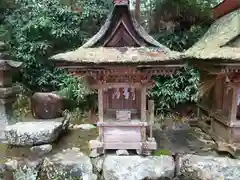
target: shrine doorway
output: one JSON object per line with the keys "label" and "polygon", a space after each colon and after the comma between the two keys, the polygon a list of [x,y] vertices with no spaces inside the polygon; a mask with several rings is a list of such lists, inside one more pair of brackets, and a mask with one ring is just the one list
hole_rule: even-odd
{"label": "shrine doorway", "polygon": [[131,112],[131,120],[135,119],[136,120],[140,120],[141,99],[141,93],[140,89],[138,89],[131,87],[120,87],[118,88],[109,88],[105,89],[104,94],[103,102],[105,118],[106,119],[116,120],[116,115],[117,111],[121,110],[122,111],[126,110]]}

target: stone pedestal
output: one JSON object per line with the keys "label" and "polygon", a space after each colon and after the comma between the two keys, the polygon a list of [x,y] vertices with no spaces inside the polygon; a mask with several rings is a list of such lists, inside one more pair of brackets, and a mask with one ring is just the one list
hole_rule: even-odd
{"label": "stone pedestal", "polygon": [[4,131],[6,127],[10,122],[10,121],[12,114],[12,105],[15,99],[16,95],[19,91],[20,90],[19,87],[13,86],[12,83],[12,74],[15,70],[17,68],[22,64],[20,63],[15,63],[11,61],[5,60],[1,60],[0,58],[0,141],[5,139],[4,136]]}

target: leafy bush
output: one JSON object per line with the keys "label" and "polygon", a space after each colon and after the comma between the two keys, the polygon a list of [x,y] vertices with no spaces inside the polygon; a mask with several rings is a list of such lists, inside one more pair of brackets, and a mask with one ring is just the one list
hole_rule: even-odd
{"label": "leafy bush", "polygon": [[[64,51],[78,47],[83,43],[85,39],[91,36],[96,30],[103,18],[104,20],[109,6],[105,6],[104,1],[99,1],[95,0],[89,1],[85,5],[90,5],[81,12],[72,10],[70,6],[63,5],[59,0],[17,0],[16,3],[17,8],[6,18],[6,23],[11,32],[11,36],[8,42],[10,55],[16,59],[16,60],[24,62],[24,63],[21,69],[21,75],[17,79],[33,91],[53,91],[68,87],[70,93],[68,96],[73,99],[81,98],[77,101],[81,101],[84,93],[87,93],[78,80],[68,75],[62,70],[54,68],[51,62],[48,58],[52,55],[61,51]],[[92,21],[91,17],[94,17],[94,22],[92,26],[87,26],[88,28],[83,28],[88,21]],[[100,11],[96,10],[96,5],[99,5]]]}
{"label": "leafy bush", "polygon": [[[162,77],[160,76],[155,78],[156,84],[150,93],[150,97],[154,99],[156,107],[157,113],[168,113],[172,111],[177,105],[192,102],[196,102],[197,96],[198,87],[200,79],[198,70],[190,67],[181,70],[181,72],[170,77]],[[207,26],[202,27],[198,26],[191,26],[190,30],[170,32],[164,32],[159,35],[155,35],[159,42],[165,45],[171,49],[177,51],[183,51],[191,47],[207,30]]]}
{"label": "leafy bush", "polygon": [[169,48],[176,51],[183,51],[191,47],[194,43],[198,41],[199,38],[203,36],[203,35],[207,30],[208,26],[197,26],[193,25],[189,30],[180,31],[176,31],[178,30],[172,32],[166,31],[154,35],[157,40],[161,43],[165,45]]}
{"label": "leafy bush", "polygon": [[178,74],[176,74],[170,77],[157,77],[155,78],[156,82],[155,86],[150,93],[150,98],[154,99],[157,113],[163,113],[171,111],[171,109],[176,107],[176,105],[191,102],[195,102],[197,99],[197,92],[199,80],[199,76],[195,69],[189,68],[182,70],[182,72]]}
{"label": "leafy bush", "polygon": [[70,104],[69,105],[73,107],[80,106],[82,110],[90,108],[90,107],[87,106],[92,106],[92,102],[88,101],[88,96],[92,96],[94,93],[94,91],[90,90],[85,84],[81,78],[74,78],[70,75],[66,75],[66,76],[59,85],[60,89],[58,93],[60,95],[68,99],[72,100]]}

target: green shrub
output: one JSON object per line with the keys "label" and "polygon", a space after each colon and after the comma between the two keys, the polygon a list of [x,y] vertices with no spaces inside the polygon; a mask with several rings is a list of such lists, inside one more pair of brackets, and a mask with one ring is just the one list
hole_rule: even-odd
{"label": "green shrub", "polygon": [[82,44],[87,38],[93,35],[100,26],[105,18],[110,7],[108,1],[91,0],[89,1],[79,1],[82,6],[82,12],[72,10],[70,6],[63,5],[59,0],[16,0],[16,7],[6,19],[6,23],[11,35],[8,41],[9,53],[15,60],[23,62],[23,65],[20,70],[22,74],[15,79],[22,83],[32,91],[56,91],[61,90],[66,92],[62,93],[69,98],[77,101],[77,104],[84,100],[84,96],[89,94],[90,92],[86,89],[81,81],[67,74],[65,71],[55,68],[52,63],[48,58],[54,54],[76,48]]}
{"label": "green shrub", "polygon": [[198,88],[199,78],[198,72],[195,69],[189,68],[185,69],[183,69],[181,73],[173,75],[174,76],[168,77],[155,77],[156,83],[155,87],[152,90],[149,95],[153,100],[154,98],[157,113],[166,113],[171,112],[171,110],[175,108],[177,104],[182,104],[190,102],[195,102],[197,99],[197,92]]}

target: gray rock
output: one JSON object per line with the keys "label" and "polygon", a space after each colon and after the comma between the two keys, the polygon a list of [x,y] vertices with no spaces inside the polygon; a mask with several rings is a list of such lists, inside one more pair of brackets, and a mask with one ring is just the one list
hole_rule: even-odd
{"label": "gray rock", "polygon": [[7,168],[6,164],[0,164],[0,179],[4,179],[5,173],[6,175]]}
{"label": "gray rock", "polygon": [[36,154],[41,156],[42,155],[46,154],[52,151],[52,145],[50,144],[44,144],[46,145],[34,146],[29,149],[34,153],[36,153]]}
{"label": "gray rock", "polygon": [[36,156],[33,160],[33,158],[27,158],[23,159],[21,158],[13,159],[9,159],[7,160],[9,161],[5,162],[4,166],[5,166],[7,170],[17,170],[23,168],[38,169],[39,165],[42,160],[41,158],[36,158]]}
{"label": "gray rock", "polygon": [[107,155],[103,163],[103,178],[106,180],[142,180],[146,178],[151,179],[162,179],[164,178],[173,179],[174,175],[175,165],[173,158],[170,156],[150,156],[146,157],[136,156],[121,156]]}
{"label": "gray rock", "polygon": [[73,149],[67,149],[48,158],[45,158],[42,163],[41,167],[40,176],[41,178],[46,180],[59,179],[63,178],[68,179],[69,177],[76,178],[80,178],[80,177],[84,180],[95,180],[97,176],[93,174],[93,167],[90,158],[81,152],[76,148]]}
{"label": "gray rock", "polygon": [[117,150],[116,153],[116,155],[121,156],[128,156],[129,154],[127,150]]}
{"label": "gray rock", "polygon": [[73,129],[74,126],[75,125],[70,123],[68,127],[69,129]]}
{"label": "gray rock", "polygon": [[31,145],[29,146],[43,144],[48,144],[55,141],[59,136],[62,131],[63,133],[63,126],[62,122],[50,121],[36,121],[32,122],[19,122],[15,124],[6,126],[5,135],[8,144],[13,145],[18,145],[22,146]]}
{"label": "gray rock", "polygon": [[105,156],[100,156],[102,157],[93,158],[91,159],[94,170],[98,173],[101,173],[103,167],[104,157]]}
{"label": "gray rock", "polygon": [[37,180],[38,172],[38,170],[36,169],[25,166],[18,168],[17,170],[13,172],[13,179],[16,180]]}
{"label": "gray rock", "polygon": [[92,151],[91,149],[91,153],[90,151],[89,157],[94,158],[98,157],[99,156],[101,155],[97,152],[97,149],[93,149]]}
{"label": "gray rock", "polygon": [[5,163],[6,169],[11,170],[16,170],[17,169],[19,165],[18,161],[13,159],[10,159]]}
{"label": "gray rock", "polygon": [[[71,150],[76,151],[80,151],[80,148],[76,147],[72,147]],[[68,148],[68,150],[69,150],[69,149]]]}
{"label": "gray rock", "polygon": [[7,165],[5,164],[0,164],[0,173],[6,172],[4,171],[7,169]]}
{"label": "gray rock", "polygon": [[180,159],[180,171],[181,175],[184,180],[235,180],[240,179],[240,161],[235,159],[232,159],[225,157],[201,156],[197,155],[191,155],[187,154],[189,155],[183,155]]}
{"label": "gray rock", "polygon": [[94,129],[97,127],[91,124],[81,124],[79,125],[75,125],[71,128],[75,129],[79,129],[86,130]]}
{"label": "gray rock", "polygon": [[23,161],[21,166],[23,166],[21,167],[25,166],[32,169],[38,169],[40,164],[42,160],[43,159],[38,157],[38,158],[35,157],[34,159],[30,158],[32,159],[27,158],[23,160],[25,161]]}

